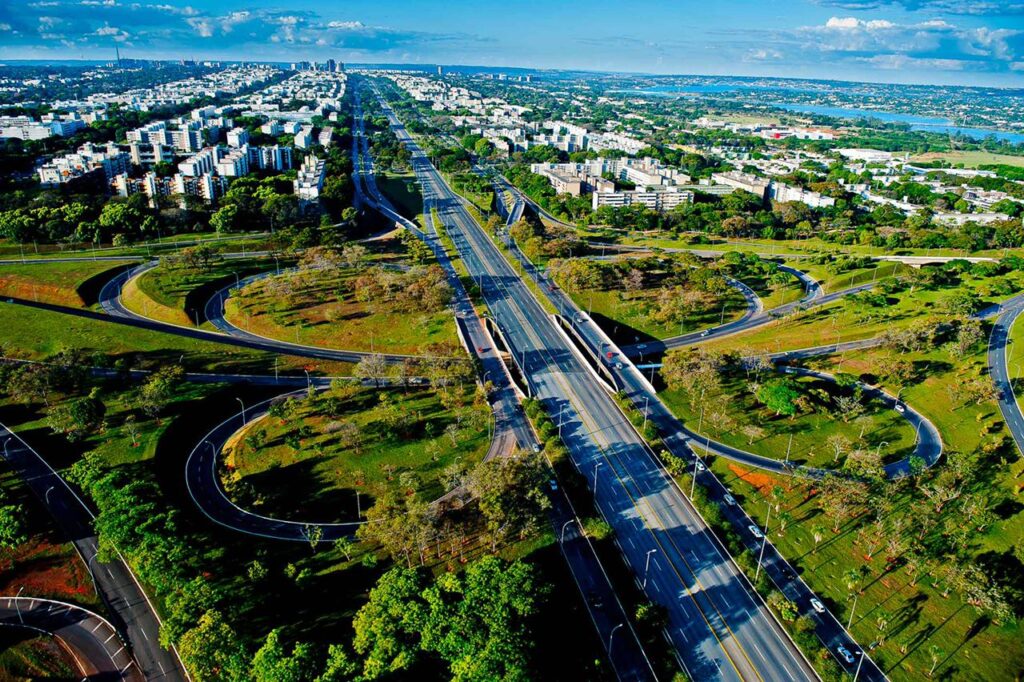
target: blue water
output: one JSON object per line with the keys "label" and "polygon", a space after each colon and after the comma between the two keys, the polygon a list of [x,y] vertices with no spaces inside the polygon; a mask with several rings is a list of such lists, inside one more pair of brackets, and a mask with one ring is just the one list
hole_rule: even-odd
{"label": "blue water", "polygon": [[990,129],[957,126],[950,121],[945,119],[908,114],[823,105],[813,105],[780,103],[774,106],[798,113],[808,113],[848,119],[871,118],[886,122],[907,123],[912,130],[940,133],[950,133],[962,135],[980,140],[990,136],[1015,144],[1024,144],[1024,133],[1016,133]]}

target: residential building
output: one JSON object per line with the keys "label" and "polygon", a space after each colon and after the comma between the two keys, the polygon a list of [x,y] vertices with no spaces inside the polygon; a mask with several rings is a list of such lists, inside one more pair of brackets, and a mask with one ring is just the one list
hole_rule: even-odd
{"label": "residential building", "polygon": [[237,148],[248,144],[249,140],[249,131],[243,128],[237,127],[229,131],[226,136],[226,139],[228,146]]}
{"label": "residential building", "polygon": [[694,192],[673,186],[656,187],[643,190],[623,191],[597,191],[592,194],[592,207],[595,211],[602,206],[621,207],[635,205],[642,205],[651,210],[662,212],[669,211],[683,204],[692,203],[694,196]]}
{"label": "residential building", "polygon": [[53,186],[90,178],[95,178],[107,185],[115,175],[127,172],[131,162],[129,154],[123,151],[115,143],[102,146],[86,143],[74,153],[52,159],[41,166],[38,171],[41,184],[48,186]]}
{"label": "residential building", "polygon": [[304,161],[293,184],[295,194],[302,203],[318,201],[324,183],[326,172],[326,162],[311,154]]}

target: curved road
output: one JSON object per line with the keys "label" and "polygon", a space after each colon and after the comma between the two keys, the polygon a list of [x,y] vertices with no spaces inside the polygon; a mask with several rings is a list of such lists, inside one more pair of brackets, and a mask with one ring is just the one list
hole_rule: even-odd
{"label": "curved road", "polygon": [[[1013,389],[1007,355],[1009,344],[1009,333],[1014,323],[1024,309],[1024,295],[1017,295],[995,308],[998,315],[993,325],[989,341],[987,356],[989,370],[999,394],[997,401],[1002,414],[1019,452],[1024,456],[1024,416]],[[1016,366],[1016,377],[1019,381],[1021,368]]]}
{"label": "curved road", "polygon": [[144,682],[145,678],[138,669],[128,650],[122,642],[116,630],[107,620],[95,613],[72,604],[48,599],[25,597],[0,597],[0,626],[26,629],[51,636],[59,640],[71,653],[83,679],[102,681],[126,680],[132,682]]}
{"label": "curved road", "polygon": [[97,591],[109,609],[114,625],[124,636],[145,679],[150,680],[182,682],[189,679],[175,651],[162,648],[157,642],[161,621],[148,597],[121,555],[107,564],[97,559],[98,541],[93,529],[94,514],[77,494],[37,451],[4,425],[0,424],[0,441],[5,459],[39,499],[75,547],[91,574]]}
{"label": "curved road", "polygon": [[[103,286],[100,293],[100,304],[110,317],[120,320],[131,320],[140,325],[155,330],[207,341],[230,344],[260,350],[296,356],[355,363],[374,354],[369,352],[324,349],[320,347],[295,344],[262,337],[238,330],[238,334],[228,334],[181,326],[148,318],[126,308],[120,300],[121,291],[128,281],[143,274],[156,265],[157,261],[152,261],[118,274]],[[389,362],[396,363],[404,361],[408,356],[389,354],[380,354]]]}

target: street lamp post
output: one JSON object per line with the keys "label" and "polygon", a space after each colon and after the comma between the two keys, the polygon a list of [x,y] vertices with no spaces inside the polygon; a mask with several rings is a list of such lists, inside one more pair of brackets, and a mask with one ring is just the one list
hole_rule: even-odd
{"label": "street lamp post", "polygon": [[605,463],[599,461],[595,463],[594,470],[594,489],[595,497],[596,499],[597,487],[597,474],[598,468]]}
{"label": "street lamp post", "polygon": [[11,437],[7,438],[3,441],[3,445],[4,455],[5,459],[9,459],[8,446],[8,444],[11,439]]}
{"label": "street lamp post", "polygon": [[614,627],[613,627],[609,635],[608,644],[608,650],[609,658],[611,658],[613,638],[616,631],[624,626],[624,623],[620,623]]}
{"label": "street lamp post", "polygon": [[652,548],[646,553],[645,566],[643,585],[642,589],[646,589],[647,582],[648,578],[651,555],[657,552],[657,548]]}
{"label": "street lamp post", "polygon": [[49,505],[48,497],[50,493],[54,490],[54,486],[51,486],[45,491],[44,496],[44,500],[47,506]]}
{"label": "street lamp post", "polygon": [[644,418],[642,430],[645,432],[648,418],[648,412],[649,396],[645,396]]}
{"label": "street lamp post", "polygon": [[243,426],[246,424],[245,405],[241,398],[237,397],[236,396],[236,400],[240,403],[241,407],[241,414],[242,418]]}
{"label": "street lamp post", "polygon": [[19,619],[20,624],[24,626],[24,621],[20,609],[20,596],[24,590],[24,586],[21,586],[19,590],[15,599],[15,603]]}
{"label": "street lamp post", "polygon": [[852,625],[852,621],[854,617],[856,607],[859,594],[855,592],[854,595],[854,599],[853,604],[847,626],[846,627],[847,631]]}
{"label": "street lamp post", "polygon": [[861,650],[860,656],[853,680],[853,682],[857,682],[861,668],[866,657],[865,653]]}
{"label": "street lamp post", "polygon": [[889,443],[885,441],[881,441],[876,448],[876,458],[880,457],[880,451],[883,446],[887,446],[890,444]]}
{"label": "street lamp post", "polygon": [[771,505],[769,504],[764,527],[761,548],[759,555],[757,569],[755,573],[755,584],[759,576],[760,571],[762,567],[764,553],[767,541],[768,530],[770,519],[771,509]]}
{"label": "street lamp post", "polygon": [[564,523],[561,530],[560,539],[560,543],[564,544],[565,540],[565,534],[568,528],[574,521],[572,518]]}

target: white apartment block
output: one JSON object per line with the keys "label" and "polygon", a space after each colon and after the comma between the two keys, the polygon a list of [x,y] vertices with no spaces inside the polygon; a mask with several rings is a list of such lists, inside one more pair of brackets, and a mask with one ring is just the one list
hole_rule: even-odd
{"label": "white apartment block", "polygon": [[749,192],[758,196],[763,200],[767,197],[770,181],[761,177],[748,173],[744,173],[740,171],[730,171],[722,173],[714,173],[711,177],[713,182]]}
{"label": "white apartment block", "polygon": [[102,147],[87,142],[74,153],[52,159],[39,168],[38,172],[41,184],[48,186],[59,185],[89,176],[102,174],[104,180],[107,184],[116,175],[127,172],[130,166],[130,156],[113,143]]}
{"label": "white apartment block", "polygon": [[238,127],[231,130],[226,134],[226,139],[228,146],[237,148],[248,144],[249,140],[249,133],[246,129]]}
{"label": "white apartment block", "polygon": [[596,210],[602,206],[621,207],[636,205],[642,205],[648,209],[660,212],[669,211],[681,205],[693,202],[694,195],[692,191],[673,186],[652,188],[647,190],[619,191],[600,191],[592,193],[592,209]]}
{"label": "white apartment block", "polygon": [[803,203],[815,208],[821,208],[830,207],[835,205],[835,199],[818,193],[789,185],[773,181],[770,185],[769,190],[769,197],[778,202],[785,202],[794,201]]}
{"label": "white apartment block", "polygon": [[313,130],[312,126],[304,126],[294,135],[294,146],[301,149],[307,149],[312,146],[314,137],[313,136]]}
{"label": "white apartment block", "polygon": [[175,155],[174,150],[170,147],[157,142],[150,143],[136,142],[132,142],[128,144],[130,157],[133,164],[145,167],[151,167],[159,163],[168,163],[173,162]]}
{"label": "white apartment block", "polygon": [[304,161],[295,180],[293,181],[294,193],[302,203],[318,201],[324,183],[326,172],[326,162],[310,154]]}

